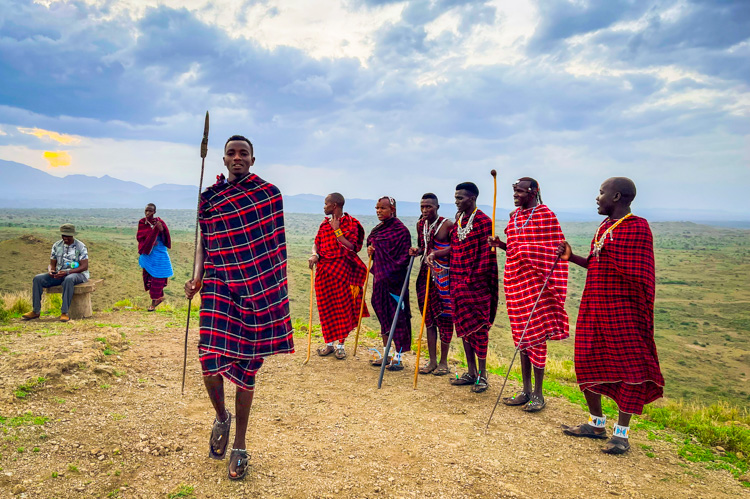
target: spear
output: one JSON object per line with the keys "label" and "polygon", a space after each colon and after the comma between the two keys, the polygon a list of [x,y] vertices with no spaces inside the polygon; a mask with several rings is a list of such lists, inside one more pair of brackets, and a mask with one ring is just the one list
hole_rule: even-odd
{"label": "spear", "polygon": [[362,320],[365,305],[365,301],[367,286],[369,278],[370,271],[373,261],[372,255],[370,256],[368,262],[366,276],[364,284],[362,290],[362,295],[359,314],[358,323],[355,338],[355,342],[354,346],[353,355],[356,357],[358,341]]}
{"label": "spear", "polygon": [[[205,159],[207,154],[209,127],[209,113],[207,110],[205,118],[204,129],[200,152],[202,160],[201,165],[201,170],[198,193],[198,198],[196,214],[194,245],[194,255],[192,277],[191,282],[195,280],[195,272],[196,258],[199,230],[199,222],[198,218],[204,173]],[[181,394],[184,395],[188,341],[188,336],[191,313],[192,298],[189,298],[185,336]]]}
{"label": "spear", "polygon": [[405,297],[406,292],[408,288],[409,280],[415,258],[415,256],[411,256],[405,279],[401,291],[399,299],[397,303],[396,310],[393,320],[388,339],[386,343],[384,354],[381,364],[381,368],[378,383],[378,389],[381,389],[385,369],[392,341],[394,336],[401,307]]}
{"label": "spear", "polygon": [[416,389],[417,387],[419,367],[419,363],[421,351],[422,339],[424,329],[429,297],[431,274],[431,269],[428,265],[427,269],[426,284],[421,325],[418,340],[417,353],[415,365],[413,388]]}
{"label": "spear", "polygon": [[[496,177],[497,173],[495,169],[492,169],[490,172],[493,178],[494,186],[493,207],[492,216],[492,237],[494,240],[495,234],[495,215],[496,211],[497,191],[497,179]],[[492,253],[496,252],[495,246],[491,248]]]}
{"label": "spear", "polygon": [[307,353],[305,361],[304,360],[303,365],[307,364],[309,362],[311,354],[311,337],[312,333],[313,311],[314,285],[314,281],[315,271],[313,267],[310,276],[310,286],[309,309],[309,322],[308,326],[307,347]]}

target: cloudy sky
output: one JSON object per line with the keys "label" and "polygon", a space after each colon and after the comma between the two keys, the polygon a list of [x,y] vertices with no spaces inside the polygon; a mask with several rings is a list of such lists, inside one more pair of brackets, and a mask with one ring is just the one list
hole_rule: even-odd
{"label": "cloudy sky", "polygon": [[491,168],[499,170],[500,205],[510,206],[510,183],[521,175],[539,179],[545,201],[557,210],[591,210],[600,181],[612,175],[632,176],[640,189],[636,205],[669,209],[727,209],[750,215],[750,3],[746,0],[505,0],[210,0],[118,0],[62,1],[0,0],[0,158],[20,162],[59,176],[71,174],[107,175],[151,186],[160,183],[197,184],[200,167],[199,148],[205,110],[211,111],[211,125],[207,171],[210,179],[221,170],[222,143],[235,132],[254,140],[258,174],[279,185],[286,194],[341,192],[349,197],[374,198],[386,194],[416,200],[427,190],[450,196],[457,181],[472,180],[481,187],[480,201],[491,202]]}

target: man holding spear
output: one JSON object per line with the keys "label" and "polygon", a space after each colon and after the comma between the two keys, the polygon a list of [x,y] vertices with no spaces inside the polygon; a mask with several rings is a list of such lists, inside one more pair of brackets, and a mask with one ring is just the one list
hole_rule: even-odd
{"label": "man holding spear", "polygon": [[453,317],[457,336],[462,339],[469,371],[450,381],[453,386],[472,385],[472,391],[476,393],[484,392],[489,386],[487,381],[486,360],[489,337],[488,333],[494,321],[498,304],[498,270],[496,256],[491,250],[487,242],[492,233],[492,220],[477,207],[476,202],[479,192],[478,188],[474,183],[464,182],[456,186],[455,203],[458,209],[457,218],[451,233],[450,248],[432,252],[428,257],[428,264],[435,265],[435,260],[450,254],[450,294],[453,307]]}
{"label": "man holding spear", "polygon": [[[503,398],[503,404],[511,406],[522,406],[525,412],[538,412],[546,406],[542,391],[547,354],[547,340],[563,340],[569,336],[568,317],[564,307],[567,287],[568,267],[567,262],[559,262],[555,265],[557,247],[565,239],[555,214],[542,203],[539,184],[534,178],[524,177],[513,184],[513,198],[516,209],[511,213],[505,231],[507,243],[496,237],[490,239],[490,245],[506,251],[504,281],[507,309],[514,342],[520,353],[523,384],[523,391],[515,396]],[[533,390],[531,380],[533,368],[535,382]],[[533,308],[538,297],[537,308]],[[535,313],[530,320],[532,309]],[[539,298],[543,288],[544,294]]]}
{"label": "man holding spear", "polygon": [[[318,356],[326,356],[334,352],[336,359],[343,360],[346,356],[344,342],[350,332],[357,326],[367,268],[357,254],[362,248],[365,235],[364,229],[358,220],[343,211],[345,200],[341,193],[331,193],[325,198],[324,212],[327,217],[321,224],[315,239],[312,256],[308,260],[310,268],[317,266],[315,277],[315,291],[322,332],[326,346],[318,349]],[[370,317],[365,304],[362,317]]]}
{"label": "man holding spear", "polygon": [[209,457],[222,460],[226,453],[232,417],[225,407],[223,377],[236,385],[236,431],[227,474],[234,481],[245,477],[249,458],[245,443],[248,421],[254,393],[255,377],[267,355],[294,352],[288,297],[286,266],[286,251],[282,196],[279,189],[249,171],[255,160],[252,143],[244,136],[234,135],[225,143],[223,160],[229,176],[221,175],[216,183],[201,194],[198,216],[201,234],[197,247],[194,277],[184,285],[189,300],[201,289],[201,297],[199,355],[206,388],[216,413],[209,444]]}
{"label": "man holding spear", "polygon": [[[418,300],[420,310],[425,310],[424,320],[427,333],[429,363],[418,370],[420,374],[446,375],[450,373],[447,361],[453,330],[452,309],[449,291],[449,256],[436,260],[432,269],[432,278],[425,309],[425,295],[428,272],[426,257],[434,250],[444,250],[450,247],[450,234],[454,223],[438,215],[439,204],[436,194],[427,193],[421,199],[420,206],[422,215],[417,223],[418,246],[410,250],[410,256],[423,255],[416,284]],[[437,358],[437,348],[438,330],[441,344],[441,352],[439,364]]]}

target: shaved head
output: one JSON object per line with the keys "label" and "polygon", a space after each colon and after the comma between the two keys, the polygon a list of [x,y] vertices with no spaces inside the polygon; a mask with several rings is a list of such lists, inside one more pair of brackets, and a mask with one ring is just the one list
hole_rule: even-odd
{"label": "shaved head", "polygon": [[345,203],[345,199],[343,195],[337,192],[333,192],[335,193],[332,193],[327,196],[330,200],[332,202],[338,205],[338,206],[343,207]]}
{"label": "shaved head", "polygon": [[624,203],[628,205],[636,198],[636,187],[633,181],[626,177],[613,177],[606,180],[605,183],[610,183],[611,186],[614,192],[619,192]]}

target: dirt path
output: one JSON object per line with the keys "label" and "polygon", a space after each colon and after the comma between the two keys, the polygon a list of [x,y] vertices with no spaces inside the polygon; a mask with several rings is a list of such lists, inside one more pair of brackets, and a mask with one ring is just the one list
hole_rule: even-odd
{"label": "dirt path", "polygon": [[[377,390],[377,370],[369,366],[366,349],[344,361],[315,357],[304,367],[301,340],[296,354],[269,358],[259,375],[249,434],[252,467],[244,483],[226,479],[226,463],[206,458],[212,411],[203,389],[195,347],[197,335],[192,331],[185,397],[180,396],[183,328],[168,314],[123,313],[98,314],[94,319],[63,324],[46,319],[31,324],[17,322],[0,329],[0,415],[6,417],[0,461],[0,496],[5,497],[188,497],[224,497],[651,497],[750,497],[729,473],[682,460],[674,443],[647,440],[645,434],[634,435],[631,455],[618,458],[599,453],[600,442],[567,438],[558,430],[561,423],[580,423],[586,415],[564,399],[548,397],[548,408],[534,416],[500,406],[487,435],[483,428],[501,383],[492,377],[490,390],[480,396],[448,385],[448,377],[421,376],[418,391],[412,389],[412,369],[387,374],[382,390]],[[10,417],[28,413],[49,418],[43,425],[10,426]],[[20,385],[40,375],[48,380],[21,400],[14,393]],[[414,356],[408,356],[405,363],[413,369]],[[640,444],[651,445],[649,458]]]}

